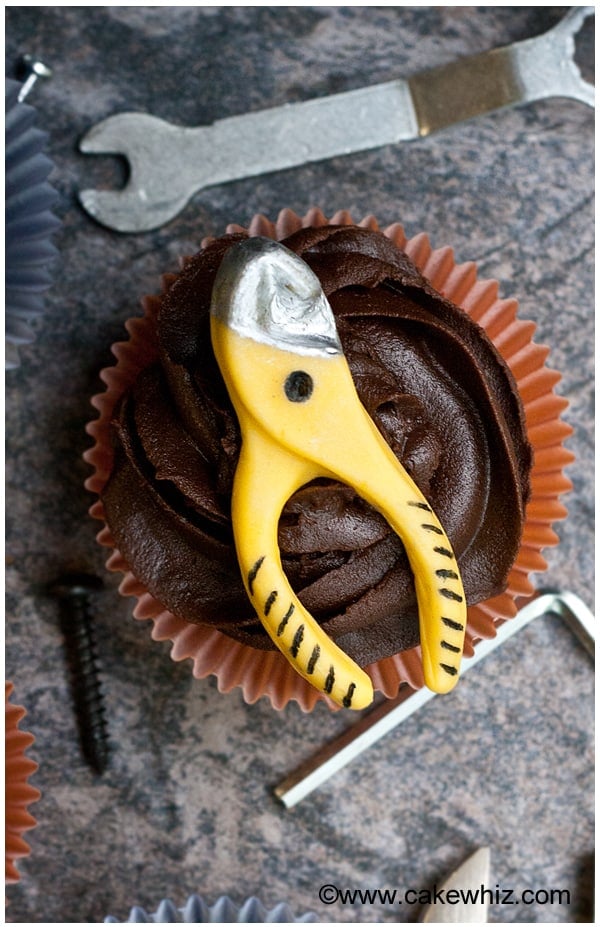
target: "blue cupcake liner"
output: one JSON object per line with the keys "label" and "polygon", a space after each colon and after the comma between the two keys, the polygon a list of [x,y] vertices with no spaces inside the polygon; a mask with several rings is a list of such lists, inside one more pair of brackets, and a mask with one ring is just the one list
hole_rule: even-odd
{"label": "blue cupcake liner", "polygon": [[239,907],[227,896],[221,896],[211,907],[199,895],[191,895],[183,908],[178,908],[168,899],[162,900],[154,913],[150,913],[138,906],[131,907],[127,921],[120,921],[112,916],[106,916],[104,923],[279,923],[316,923],[318,918],[312,913],[306,913],[296,918],[287,904],[281,902],[268,911],[256,897],[249,898]]}
{"label": "blue cupcake liner", "polygon": [[22,84],[8,78],[5,83],[5,368],[10,369],[19,366],[18,347],[35,340],[35,333],[31,323],[44,313],[44,296],[52,281],[52,265],[56,263],[58,252],[49,239],[60,225],[60,221],[51,210],[58,200],[58,193],[47,180],[54,164],[44,153],[48,135],[35,127],[36,110],[31,106],[17,100]]}

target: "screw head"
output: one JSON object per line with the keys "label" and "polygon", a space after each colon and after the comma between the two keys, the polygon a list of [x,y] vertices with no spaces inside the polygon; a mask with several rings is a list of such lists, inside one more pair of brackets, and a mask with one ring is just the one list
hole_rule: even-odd
{"label": "screw head", "polygon": [[101,578],[93,574],[73,572],[65,574],[60,577],[47,586],[47,592],[54,597],[59,599],[78,598],[83,598],[87,596],[92,592],[100,590],[103,586],[103,582]]}

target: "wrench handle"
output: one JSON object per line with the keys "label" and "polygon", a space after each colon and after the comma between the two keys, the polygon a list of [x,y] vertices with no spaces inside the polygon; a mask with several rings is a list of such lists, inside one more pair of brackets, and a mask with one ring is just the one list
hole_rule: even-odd
{"label": "wrench handle", "polygon": [[418,134],[413,105],[407,82],[401,79],[298,103],[287,104],[256,112],[225,118],[212,124],[198,138],[202,151],[201,172],[205,178],[209,174],[211,184],[287,169],[301,165],[416,138]]}

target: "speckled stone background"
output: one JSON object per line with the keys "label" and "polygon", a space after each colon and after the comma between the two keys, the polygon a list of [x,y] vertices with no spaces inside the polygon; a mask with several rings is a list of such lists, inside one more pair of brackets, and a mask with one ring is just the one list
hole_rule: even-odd
{"label": "speckled stone background", "polygon": [[[245,222],[258,211],[274,219],[284,205],[302,213],[316,203],[329,215],[339,208],[403,223],[409,235],[426,229],[436,245],[453,244],[458,260],[476,259],[482,276],[501,280],[501,294],[519,297],[522,317],[538,322],[537,341],[552,345],[550,363],[564,373],[560,392],[570,400],[571,448],[577,455],[560,546],[548,552],[549,571],[536,582],[573,590],[592,606],[593,112],[582,104],[556,99],[490,115],[426,139],[205,190],[169,225],[149,234],[122,236],[97,226],[77,205],[78,188],[122,182],[120,162],[79,155],[76,141],[93,123],[119,110],[142,110],[188,125],[386,80],[542,32],[558,20],[566,8],[518,7],[12,7],[7,10],[6,74],[23,51],[37,55],[54,69],[54,77],[30,94],[56,166],[52,179],[61,194],[60,264],[34,344],[21,349],[22,366],[7,376],[7,673],[37,741],[30,754],[41,766],[32,781],[44,794],[34,809],[39,825],[29,836],[31,856],[20,864],[21,882],[8,888],[9,918],[16,922],[94,922],[110,913],[124,919],[133,903],[153,910],[166,895],[181,905],[192,891],[212,902],[224,892],[238,902],[257,894],[267,906],[287,900],[296,914],[312,910],[325,922],[387,922],[416,920],[417,905],[320,903],[317,888],[327,882],[343,888],[424,889],[439,881],[478,846],[491,847],[492,884],[508,891],[567,889],[571,900],[564,904],[492,905],[490,919],[497,922],[574,922],[592,919],[592,662],[559,618],[542,618],[466,676],[452,695],[434,701],[290,812],[273,799],[273,785],[352,720],[346,711],[332,716],[323,706],[306,717],[294,705],[277,714],[266,701],[247,707],[238,692],[221,696],[213,680],[193,681],[189,665],[171,662],[168,646],[151,642],[149,627],[131,619],[131,602],[116,595],[117,578],[106,573],[88,507],[85,423],[94,415],[88,400],[101,386],[98,375],[143,294],[157,291],[159,275],[230,221]],[[111,768],[99,778],[87,768],[80,755],[55,604],[42,592],[45,584],[69,567],[94,571],[106,580],[94,606],[112,749]],[[580,36],[578,55],[588,75],[593,63],[593,25]]]}

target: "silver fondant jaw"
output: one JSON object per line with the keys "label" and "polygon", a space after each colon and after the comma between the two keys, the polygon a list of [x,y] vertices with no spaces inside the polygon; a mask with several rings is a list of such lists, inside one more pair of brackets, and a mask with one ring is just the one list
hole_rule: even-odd
{"label": "silver fondant jaw", "polygon": [[304,261],[282,244],[263,237],[252,237],[231,247],[226,253],[217,273],[211,298],[211,314],[237,333],[248,338],[299,354],[325,356],[343,353],[331,308],[323,292],[318,278]]}

